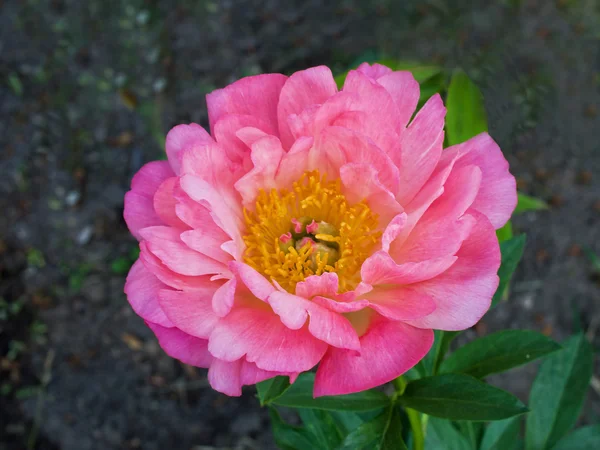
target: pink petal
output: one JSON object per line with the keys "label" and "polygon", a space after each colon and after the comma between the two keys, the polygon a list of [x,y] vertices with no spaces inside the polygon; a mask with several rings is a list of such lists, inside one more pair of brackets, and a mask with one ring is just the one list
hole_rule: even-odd
{"label": "pink petal", "polygon": [[213,134],[216,123],[225,116],[229,114],[248,115],[258,118],[261,122],[267,123],[272,130],[278,131],[277,106],[282,88],[287,79],[283,74],[263,74],[243,78],[224,88],[216,90],[206,96],[209,120]]}
{"label": "pink petal", "polygon": [[509,165],[495,141],[485,132],[465,142],[448,148],[444,153],[445,159],[460,155],[455,167],[460,168],[471,165],[475,165],[479,167],[482,173],[480,190],[471,207],[486,215],[496,229],[501,228],[509,219],[517,203],[516,181],[509,171]]}
{"label": "pink petal", "polygon": [[337,179],[341,167],[348,163],[367,164],[373,166],[377,173],[379,182],[387,189],[393,193],[397,192],[399,188],[399,179],[398,170],[386,153],[371,142],[367,137],[348,129],[335,126],[324,129],[319,136],[309,154],[309,164],[314,168],[330,174]]}
{"label": "pink petal", "polygon": [[218,287],[220,283],[208,281],[202,289],[187,292],[183,291],[167,290],[160,291],[159,296],[159,302],[165,313],[177,328],[190,335],[198,338],[207,339],[218,322],[219,318],[212,310],[211,299],[215,291]]}
{"label": "pink petal", "polygon": [[393,73],[392,69],[380,64],[376,63],[372,65],[366,62],[361,63],[356,70],[364,74],[373,80],[377,80],[381,77],[388,74]]}
{"label": "pink petal", "polygon": [[319,276],[315,275],[307,277],[304,281],[297,283],[296,288],[296,295],[297,295],[306,299],[310,299],[316,295],[333,296],[337,295],[338,287],[338,277],[336,273],[326,272]]}
{"label": "pink petal", "polygon": [[419,84],[415,79],[411,72],[405,71],[396,71],[377,78],[377,83],[385,88],[395,102],[399,114],[397,118],[398,124],[401,129],[406,127],[416,108],[420,97],[420,88]]}
{"label": "pink petal", "polygon": [[255,364],[247,362],[244,358],[236,361],[230,362],[215,359],[211,365],[208,374],[208,379],[213,389],[230,396],[240,396],[242,392],[241,388],[245,385],[252,385],[278,375],[289,375],[276,372],[266,371],[258,368]]}
{"label": "pink petal", "polygon": [[230,270],[239,277],[239,278],[255,297],[266,302],[267,297],[276,290],[271,283],[262,275],[246,264],[238,262],[231,262],[229,265]]}
{"label": "pink petal", "polygon": [[409,262],[401,264],[397,264],[387,252],[379,251],[374,254],[367,259],[361,268],[361,276],[363,281],[371,285],[384,284],[409,284],[418,283],[432,278],[444,272],[456,262],[457,257],[451,255],[429,260],[418,262]]}
{"label": "pink petal", "polygon": [[128,300],[133,310],[141,317],[145,320],[166,327],[173,327],[172,323],[167,317],[160,306],[158,299],[158,295],[159,291],[168,287],[161,282],[149,271],[145,267],[142,262],[138,259],[131,268],[127,277],[124,290]]}
{"label": "pink petal", "polygon": [[406,213],[402,213],[397,215],[390,221],[385,229],[381,239],[382,247],[383,252],[389,252],[390,246],[406,225],[407,219]]}
{"label": "pink petal", "polygon": [[158,258],[169,268],[173,271],[184,275],[195,276],[220,273],[227,269],[224,264],[191,249],[181,240],[179,231],[169,227],[157,226],[159,227],[149,227],[140,231],[141,235],[147,242],[148,250]]}
{"label": "pink petal", "polygon": [[153,203],[154,209],[157,214],[164,223],[169,226],[181,229],[187,229],[188,227],[177,215],[176,211],[177,201],[174,195],[175,186],[178,185],[178,177],[172,177],[165,180],[158,188],[154,196]]}
{"label": "pink petal", "polygon": [[210,277],[206,276],[199,277],[195,276],[186,276],[173,271],[160,261],[153,253],[148,250],[147,242],[143,240],[140,244],[140,259],[146,268],[162,282],[168,286],[176,289],[189,290],[202,289]]}
{"label": "pink petal", "polygon": [[226,264],[232,259],[231,255],[225,252],[221,247],[229,238],[225,233],[210,220],[202,229],[191,230],[181,233],[180,238],[189,248],[206,256],[222,263]]}
{"label": "pink petal", "polygon": [[325,66],[320,66],[297,72],[290,76],[283,87],[280,95],[277,114],[279,125],[279,132],[281,141],[284,148],[289,149],[292,145],[294,141],[288,122],[288,117],[293,114],[298,115],[310,106],[324,103],[328,98],[334,95],[337,91],[337,87],[332,75],[330,69]]}
{"label": "pink petal", "polygon": [[269,135],[277,135],[277,129],[273,128],[272,124],[252,115],[235,115],[231,114],[223,117],[214,125],[214,131],[215,139],[219,145],[226,153],[232,161],[242,161],[249,157],[250,151],[249,147],[237,136],[237,132],[241,129],[248,127],[253,127],[258,129]]}
{"label": "pink petal", "polygon": [[335,347],[357,350],[360,350],[359,340],[356,332],[349,321],[341,315],[308,300],[288,293],[276,291],[269,296],[268,301],[276,314],[280,316],[282,322],[289,328],[295,330],[302,328],[305,324],[307,319],[310,317],[308,329],[313,336]]}
{"label": "pink petal", "polygon": [[393,217],[403,211],[402,207],[387,188],[380,183],[376,170],[372,165],[364,164],[349,163],[340,168],[340,176],[344,189],[344,193],[349,202],[354,203],[365,201],[373,212],[379,215],[380,224],[383,225],[390,221]]}
{"label": "pink petal", "polygon": [[219,317],[223,317],[227,315],[231,310],[233,306],[235,298],[236,286],[236,279],[232,278],[216,290],[212,299],[212,309]]}
{"label": "pink petal", "polygon": [[320,305],[334,312],[339,313],[344,313],[355,312],[363,309],[369,306],[369,301],[364,299],[362,300],[353,300],[345,302],[343,301],[338,301],[325,297],[320,296],[316,296],[311,300],[316,304]]}
{"label": "pink petal", "polygon": [[207,350],[208,340],[196,338],[187,334],[176,328],[167,328],[147,321],[147,325],[152,329],[158,339],[159,344],[166,353],[173,358],[177,359],[186,364],[198,367],[208,368],[214,360],[214,359]]}
{"label": "pink petal", "polygon": [[220,320],[209,340],[209,350],[214,357],[227,361],[234,361],[241,358],[245,355],[247,360],[254,363],[263,370],[282,372],[301,372],[311,369],[320,361],[328,346],[325,342],[315,338],[305,328],[298,330],[291,330],[282,323],[277,315],[270,311],[243,307],[236,307],[225,317]]}
{"label": "pink petal", "polygon": [[206,205],[201,204],[193,200],[184,192],[179,183],[174,186],[173,194],[177,201],[175,208],[176,213],[179,219],[191,228],[195,229],[202,228],[208,224],[215,224]]}
{"label": "pink petal", "polygon": [[214,142],[211,136],[198,124],[192,123],[188,125],[182,124],[176,126],[169,131],[166,138],[166,151],[169,163],[176,174],[180,174],[182,152],[187,149],[208,143]]}
{"label": "pink petal", "polygon": [[400,170],[400,183],[401,189],[397,198],[402,205],[407,205],[421,189],[433,172],[440,158],[442,152],[444,119],[446,110],[439,94],[435,94],[426,103],[418,113],[409,126],[401,136],[399,155],[390,155]]}
{"label": "pink petal", "polygon": [[500,250],[493,226],[485,216],[475,211],[471,210],[467,213],[476,219],[476,223],[469,237],[465,240],[457,254],[458,260],[453,266],[439,276],[425,282],[412,286],[416,291],[430,296],[436,303],[436,310],[428,316],[410,323],[421,328],[432,328],[444,330],[463,330],[476,324],[489,308],[493,296],[498,286],[498,279],[497,272],[500,265]]}
{"label": "pink petal", "polygon": [[130,231],[138,240],[140,239],[139,230],[149,226],[162,225],[162,221],[154,210],[153,198],[157,190],[164,180],[174,175],[172,170],[166,161],[156,161],[144,165],[136,174],[132,179],[131,190],[125,194],[124,218]]}
{"label": "pink petal", "polygon": [[354,351],[330,347],[321,361],[316,376],[313,395],[317,397],[327,395],[337,395],[358,392],[379,386],[396,378],[411,368],[426,355],[432,345],[434,336],[432,330],[418,329],[401,322],[382,321],[371,324],[370,329],[360,339],[362,352],[358,355]]}
{"label": "pink petal", "polygon": [[369,306],[383,316],[394,321],[403,321],[421,318],[430,314],[436,309],[436,304],[428,295],[419,293],[410,288],[401,286],[378,286],[362,297],[369,301]]}

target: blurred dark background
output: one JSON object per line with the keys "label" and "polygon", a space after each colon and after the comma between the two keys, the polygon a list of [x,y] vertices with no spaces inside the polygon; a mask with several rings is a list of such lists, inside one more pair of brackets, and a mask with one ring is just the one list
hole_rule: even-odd
{"label": "blurred dark background", "polygon": [[[527,213],[514,219],[515,231],[528,233],[528,244],[508,301],[465,334],[465,339],[507,327],[536,329],[558,340],[583,329],[597,345],[600,323],[600,267],[594,256],[600,254],[600,3],[594,0],[545,0],[301,1],[32,0],[0,0],[0,449],[273,449],[266,411],[261,411],[250,387],[241,398],[228,398],[209,389],[205,371],[185,366],[163,355],[151,333],[127,305],[122,285],[137,248],[122,219],[123,198],[132,176],[145,162],[162,157],[165,132],[175,124],[192,121],[207,126],[204,94],[246,75],[274,71],[286,73],[324,63],[337,72],[379,56],[464,68],[484,92],[491,133],[505,151],[521,191],[548,201],[550,210]],[[535,367],[528,367],[492,380],[526,400]],[[584,413],[588,422],[600,418],[597,377]]]}

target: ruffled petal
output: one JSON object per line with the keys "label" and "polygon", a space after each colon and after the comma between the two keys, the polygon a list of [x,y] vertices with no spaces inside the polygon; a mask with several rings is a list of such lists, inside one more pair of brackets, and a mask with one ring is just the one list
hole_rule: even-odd
{"label": "ruffled petal", "polygon": [[422,282],[437,276],[445,271],[457,261],[457,256],[449,255],[424,261],[416,262],[409,262],[401,264],[397,264],[387,252],[379,251],[374,254],[365,260],[361,269],[361,277],[364,282],[371,285],[384,284],[395,284],[404,285]]}
{"label": "ruffled petal", "polygon": [[213,311],[211,301],[213,295],[219,284],[216,282],[207,281],[203,287],[190,292],[170,290],[162,290],[159,294],[159,301],[161,306],[171,321],[177,328],[190,335],[198,338],[207,339],[218,322],[219,318]]}
{"label": "ruffled petal", "polygon": [[207,349],[208,341],[204,339],[200,339],[189,335],[176,328],[168,328],[149,322],[145,323],[149,326],[155,334],[162,349],[171,357],[177,359],[186,364],[203,368],[208,368],[214,360],[214,359]]}
{"label": "ruffled petal", "polygon": [[188,125],[178,125],[171,129],[167,135],[165,145],[169,163],[176,175],[180,173],[182,153],[186,149],[214,142],[211,136],[198,124],[192,123]]}
{"label": "ruffled petal", "polygon": [[165,224],[180,229],[187,229],[189,228],[186,223],[179,218],[176,211],[177,204],[177,200],[174,194],[175,189],[178,184],[178,177],[172,177],[165,180],[159,187],[154,195],[153,206],[156,213]]}

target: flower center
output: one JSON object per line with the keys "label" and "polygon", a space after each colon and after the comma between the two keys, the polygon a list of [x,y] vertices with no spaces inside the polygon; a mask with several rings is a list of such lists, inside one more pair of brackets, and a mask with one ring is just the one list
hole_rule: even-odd
{"label": "flower center", "polygon": [[244,256],[245,262],[268,278],[275,281],[292,294],[297,283],[312,275],[320,275],[327,271],[338,273],[340,292],[351,290],[360,282],[360,268],[363,262],[373,251],[381,236],[377,226],[377,217],[364,202],[350,205],[340,189],[340,180],[330,181],[316,171],[310,171],[303,174],[298,181],[294,182],[291,190],[283,189],[260,190],[253,211],[243,209],[248,232],[243,238],[246,245]]}

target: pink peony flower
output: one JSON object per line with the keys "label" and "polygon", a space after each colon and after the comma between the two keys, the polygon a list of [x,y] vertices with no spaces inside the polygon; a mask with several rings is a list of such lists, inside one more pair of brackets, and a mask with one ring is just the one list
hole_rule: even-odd
{"label": "pink peony flower", "polygon": [[185,363],[206,368],[212,388],[229,395],[241,395],[241,387],[279,375],[294,377],[317,366],[314,396],[353,393],[386,383],[413,367],[431,348],[434,329],[460,330],[473,326],[488,309],[498,283],[500,253],[495,231],[507,222],[517,202],[515,181],[497,144],[485,133],[443,151],[445,108],[439,95],[433,96],[411,120],[419,99],[419,85],[409,72],[395,72],[384,66],[364,64],[349,74],[340,92],[328,68],[320,66],[290,75],[270,74],[247,77],[207,96],[211,134],[196,124],[175,126],[165,140],[168,161],[150,162],[137,173],[125,198],[125,221],[140,242],[141,256],[131,269],[124,288],[132,307],[148,324],[167,353]]}

